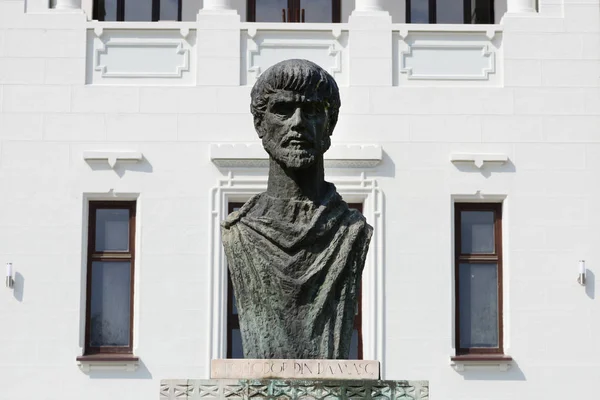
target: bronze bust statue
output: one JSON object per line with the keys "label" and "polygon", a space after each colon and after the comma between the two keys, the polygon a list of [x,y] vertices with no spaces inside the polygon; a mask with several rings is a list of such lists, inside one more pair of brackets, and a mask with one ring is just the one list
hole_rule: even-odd
{"label": "bronze bust statue", "polygon": [[332,184],[325,181],[323,156],[332,143],[330,137],[337,122],[340,105],[339,90],[333,77],[316,64],[306,60],[286,60],[267,69],[258,79],[251,92],[251,107],[255,128],[270,159],[267,191],[253,197],[239,210],[230,214],[222,224],[222,237],[236,298],[245,357],[263,359],[348,359],[355,311],[363,268],[373,229],[358,211],[349,209]]}

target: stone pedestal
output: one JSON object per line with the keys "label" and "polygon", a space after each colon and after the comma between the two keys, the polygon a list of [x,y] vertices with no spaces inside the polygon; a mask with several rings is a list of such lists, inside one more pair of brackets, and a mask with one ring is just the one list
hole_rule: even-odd
{"label": "stone pedestal", "polygon": [[161,380],[160,400],[204,400],[208,399],[251,400],[268,400],[325,399],[350,399],[354,400],[363,399],[410,400],[429,400],[429,386],[427,381],[347,380],[319,380],[315,379],[281,380],[272,379],[254,380],[239,380],[217,379],[206,380],[191,379],[187,380]]}

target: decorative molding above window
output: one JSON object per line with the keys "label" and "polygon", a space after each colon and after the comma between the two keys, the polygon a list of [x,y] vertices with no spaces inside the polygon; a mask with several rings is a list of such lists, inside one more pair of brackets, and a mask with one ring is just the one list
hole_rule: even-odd
{"label": "decorative molding above window", "polygon": [[118,161],[137,162],[141,161],[143,158],[142,152],[128,151],[85,151],[83,154],[84,161],[88,161],[107,160],[108,164],[114,169],[116,164]]}
{"label": "decorative molding above window", "polygon": [[[210,156],[213,163],[220,167],[235,167],[239,168],[260,167],[268,167],[268,155],[264,150],[260,143],[241,143],[239,144],[211,144],[210,151]],[[325,153],[325,166],[332,168],[359,168],[374,167],[381,163],[383,153],[381,145],[367,145],[352,144],[348,145],[332,145],[330,149]]]}
{"label": "decorative molding above window", "polygon": [[455,356],[451,357],[451,366],[458,372],[463,372],[468,369],[491,369],[489,368],[497,369],[502,372],[506,372],[511,367],[513,360],[511,356],[501,355],[496,356],[492,355],[466,355],[464,356]]}
{"label": "decorative molding above window", "polygon": [[83,372],[88,373],[92,371],[117,371],[134,372],[139,367],[139,358],[134,356],[122,356],[94,355],[92,356],[81,356],[76,359],[79,367]]}
{"label": "decorative molding above window", "polygon": [[454,153],[450,155],[450,161],[453,163],[474,163],[477,168],[481,168],[487,163],[492,163],[505,164],[508,160],[508,156],[505,154],[496,154],[474,153]]}

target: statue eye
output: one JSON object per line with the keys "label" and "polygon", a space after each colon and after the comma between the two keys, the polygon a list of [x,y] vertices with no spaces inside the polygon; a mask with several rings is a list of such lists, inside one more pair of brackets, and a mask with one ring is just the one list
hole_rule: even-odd
{"label": "statue eye", "polygon": [[296,108],[295,104],[294,103],[286,102],[278,102],[280,103],[275,103],[272,108],[272,112],[279,115],[284,116],[288,116],[293,114]]}
{"label": "statue eye", "polygon": [[303,111],[306,115],[310,115],[312,116],[317,115],[323,112],[324,108],[322,103],[319,103],[316,102],[312,103],[307,103],[303,105]]}

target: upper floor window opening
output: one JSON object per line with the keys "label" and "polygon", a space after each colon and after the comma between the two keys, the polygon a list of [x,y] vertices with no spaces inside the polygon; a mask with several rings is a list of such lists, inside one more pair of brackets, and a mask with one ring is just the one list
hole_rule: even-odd
{"label": "upper floor window opening", "polygon": [[494,0],[406,0],[406,23],[441,24],[494,24]]}
{"label": "upper floor window opening", "polygon": [[100,21],[157,21],[161,20],[182,21],[182,0],[94,0],[93,19]]}
{"label": "upper floor window opening", "polygon": [[296,22],[319,23],[339,23],[341,20],[341,0],[247,0],[247,22]]}

